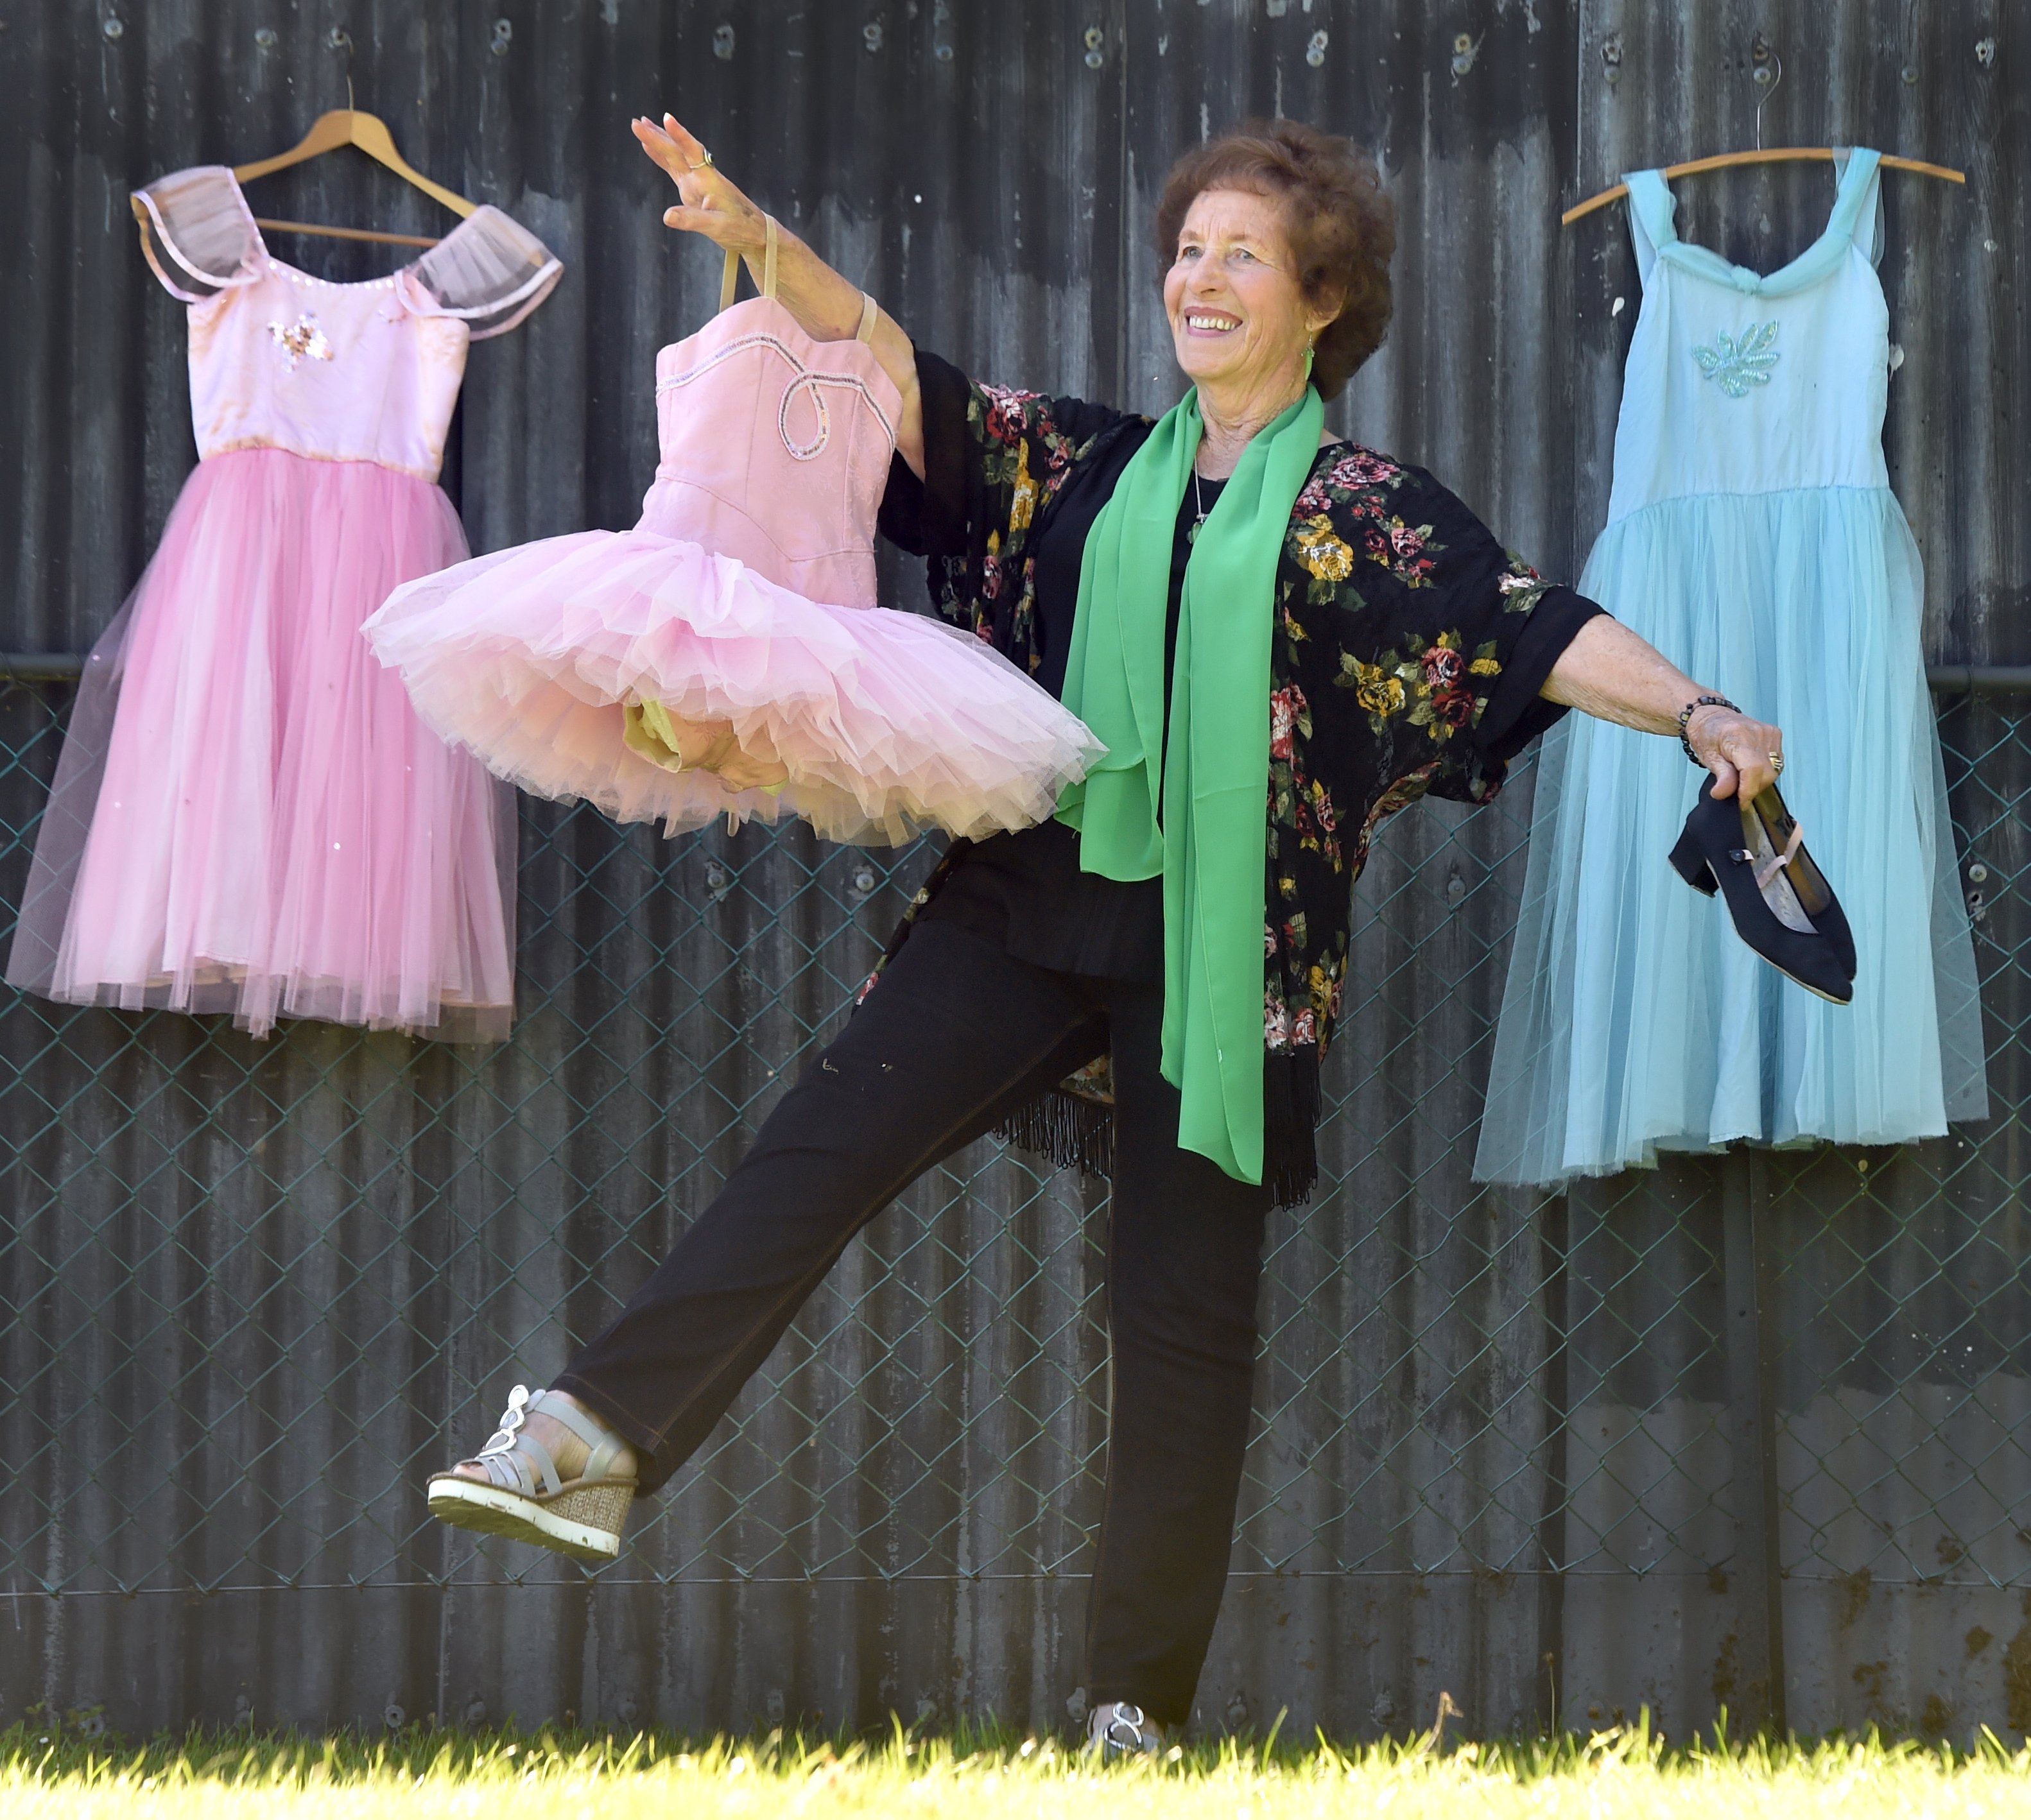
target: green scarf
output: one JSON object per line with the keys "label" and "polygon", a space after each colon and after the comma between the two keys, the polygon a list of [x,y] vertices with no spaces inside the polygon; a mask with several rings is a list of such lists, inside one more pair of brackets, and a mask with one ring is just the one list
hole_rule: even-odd
{"label": "green scarf", "polygon": [[1082,869],[1119,880],[1164,878],[1165,990],[1161,1071],[1183,1096],[1178,1141],[1243,1182],[1261,1182],[1264,1164],[1263,950],[1273,613],[1275,579],[1293,507],[1318,451],[1324,406],[1309,385],[1302,397],[1251,441],[1198,534],[1185,572],[1168,730],[1163,675],[1169,575],[1176,524],[1203,429],[1195,389],[1161,419],[1127,466],[1086,539],[1063,702],[1108,747],[1090,776],[1062,794],[1056,817],[1079,832]]}

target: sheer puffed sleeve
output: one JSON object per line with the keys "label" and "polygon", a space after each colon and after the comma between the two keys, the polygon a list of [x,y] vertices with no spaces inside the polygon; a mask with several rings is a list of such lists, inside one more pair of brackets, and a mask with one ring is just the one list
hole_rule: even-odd
{"label": "sheer puffed sleeve", "polygon": [[231,171],[224,167],[207,166],[173,173],[132,193],[132,203],[140,225],[143,255],[158,279],[172,295],[187,303],[198,303],[228,288],[253,282],[259,277],[263,248],[257,227]]}
{"label": "sheer puffed sleeve", "polygon": [[562,274],[561,262],[528,230],[492,206],[482,206],[411,268],[410,307],[419,314],[455,317],[468,322],[473,341],[488,338],[512,329],[545,300]]}

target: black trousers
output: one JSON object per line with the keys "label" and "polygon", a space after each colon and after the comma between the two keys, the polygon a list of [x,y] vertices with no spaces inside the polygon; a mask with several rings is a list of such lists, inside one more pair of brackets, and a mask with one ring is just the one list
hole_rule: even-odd
{"label": "black trousers", "polygon": [[1176,1145],[1179,1097],[1159,1073],[1161,985],[1056,973],[1019,960],[973,932],[930,917],[919,925],[848,1027],[780,1100],[728,1182],[614,1322],[555,1381],[626,1437],[641,1454],[643,1487],[658,1486],[700,1445],[852,1238],[924,1170],[982,1135],[1021,1104],[1112,1046],[1116,1097],[1116,1167],[1105,1259],[1112,1403],[1103,1513],[1090,1596],[1086,1681],[1090,1700],[1131,1699],[1167,1725],[1186,1720],[1224,1588],[1252,1398],[1258,1278],[1269,1197]]}

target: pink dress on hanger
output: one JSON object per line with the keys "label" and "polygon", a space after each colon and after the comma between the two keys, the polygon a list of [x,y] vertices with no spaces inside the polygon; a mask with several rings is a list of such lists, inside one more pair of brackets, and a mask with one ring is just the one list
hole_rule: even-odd
{"label": "pink dress on hanger", "polygon": [[91,653],[37,848],[6,974],[9,982],[65,1002],[228,1013],[257,1034],[289,1015],[463,1038],[499,1039],[512,1017],[514,843],[512,795],[419,724],[397,679],[374,661],[359,631],[392,588],[468,554],[458,517],[435,482],[471,341],[513,327],[548,294],[561,268],[535,237],[494,208],[480,207],[412,266],[378,281],[337,285],[310,277],[270,256],[230,170],[207,166],[173,174],[138,192],[149,264],[188,311],[190,391],[199,460],[139,586]]}
{"label": "pink dress on hanger", "polygon": [[[711,821],[800,816],[832,840],[897,844],[933,826],[969,837],[1040,821],[1101,748],[1084,725],[1015,666],[967,634],[924,615],[878,607],[873,536],[901,414],[900,393],[863,341],[815,343],[770,294],[725,309],[699,334],[661,351],[655,363],[661,460],[634,530],[561,536],[479,558],[396,590],[366,628],[380,658],[400,671],[424,720],[524,788],[549,797],[588,799],[620,821],[660,819],[672,834]],[[773,786],[736,787],[711,770],[688,768],[667,736],[669,721],[730,725],[747,765],[775,772]]]}

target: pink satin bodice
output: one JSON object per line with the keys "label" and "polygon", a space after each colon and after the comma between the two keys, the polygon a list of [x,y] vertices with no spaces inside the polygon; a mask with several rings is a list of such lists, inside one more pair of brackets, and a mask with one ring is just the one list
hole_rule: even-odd
{"label": "pink satin bodice", "polygon": [[190,311],[189,361],[193,426],[200,457],[246,448],[277,447],[314,459],[368,460],[432,481],[442,467],[445,437],[462,381],[471,332],[461,320],[416,314],[404,304],[407,274],[367,285],[327,285],[270,259],[255,284],[222,291]]}
{"label": "pink satin bodice", "polygon": [[777,300],[766,296],[725,309],[699,333],[660,351],[656,364],[660,463],[643,504],[640,528],[691,542],[737,560],[766,579],[814,601],[873,607],[877,597],[873,538],[903,407],[900,393],[865,341],[814,342]]}

